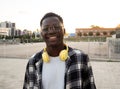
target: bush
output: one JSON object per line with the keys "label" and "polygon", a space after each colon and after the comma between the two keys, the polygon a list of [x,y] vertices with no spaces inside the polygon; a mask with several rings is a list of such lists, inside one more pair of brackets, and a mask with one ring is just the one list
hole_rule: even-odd
{"label": "bush", "polygon": [[86,37],[88,36],[84,37],[78,37],[80,36],[76,37],[71,37],[65,38],[65,41],[81,41],[85,42],[92,41],[90,42],[94,41],[92,42],[96,41],[101,42],[105,42],[106,41],[106,37]]}

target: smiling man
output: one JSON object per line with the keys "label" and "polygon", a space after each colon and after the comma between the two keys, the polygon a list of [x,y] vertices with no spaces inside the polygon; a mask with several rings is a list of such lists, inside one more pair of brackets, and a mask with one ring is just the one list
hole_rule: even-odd
{"label": "smiling man", "polygon": [[94,84],[94,79],[93,75],[92,68],[90,65],[89,59],[87,55],[81,51],[76,49],[74,49],[65,44],[63,40],[65,32],[65,30],[63,20],[60,16],[54,13],[50,12],[51,13],[46,13],[43,17],[40,22],[41,30],[41,34],[46,44],[46,47],[45,47],[39,52],[32,56],[27,65],[26,70],[25,76],[23,89],[96,89],[95,82]]}

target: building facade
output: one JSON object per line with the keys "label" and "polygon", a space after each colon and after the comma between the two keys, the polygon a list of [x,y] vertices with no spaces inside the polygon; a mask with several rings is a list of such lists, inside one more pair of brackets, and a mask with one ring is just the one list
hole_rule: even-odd
{"label": "building facade", "polygon": [[16,27],[15,23],[10,23],[12,22],[4,21],[6,22],[1,22],[0,25],[0,35],[15,36],[15,33]]}
{"label": "building facade", "polygon": [[0,28],[0,35],[5,36],[9,36],[10,30],[10,28]]}
{"label": "building facade", "polygon": [[98,28],[76,28],[76,35],[79,36],[110,36],[115,33],[115,29],[117,28],[102,28],[96,27]]}

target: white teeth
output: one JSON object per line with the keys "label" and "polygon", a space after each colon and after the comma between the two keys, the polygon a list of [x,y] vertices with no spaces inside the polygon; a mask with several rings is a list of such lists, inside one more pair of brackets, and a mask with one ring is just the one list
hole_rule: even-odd
{"label": "white teeth", "polygon": [[48,36],[51,38],[55,38],[57,36]]}
{"label": "white teeth", "polygon": [[56,39],[56,36],[51,36],[53,37],[48,37],[51,39]]}
{"label": "white teeth", "polygon": [[49,37],[52,38],[56,38],[56,36],[52,36],[54,37]]}

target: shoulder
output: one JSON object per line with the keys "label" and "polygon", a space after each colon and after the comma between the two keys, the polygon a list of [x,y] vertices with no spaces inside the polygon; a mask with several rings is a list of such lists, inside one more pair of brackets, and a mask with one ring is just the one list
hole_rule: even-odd
{"label": "shoulder", "polygon": [[85,55],[83,56],[87,55],[86,56],[88,55],[84,53],[82,50],[70,47],[69,48],[69,53],[72,55]]}
{"label": "shoulder", "polygon": [[71,58],[79,60],[82,62],[87,62],[89,60],[88,56],[89,55],[85,53],[81,50],[69,47],[69,53],[71,57]]}
{"label": "shoulder", "polygon": [[41,62],[41,63],[43,62],[39,60],[41,60],[42,50],[41,51],[37,53],[30,57],[26,66],[26,71],[29,73],[30,72],[34,74],[33,71],[35,71],[36,68],[38,63]]}

